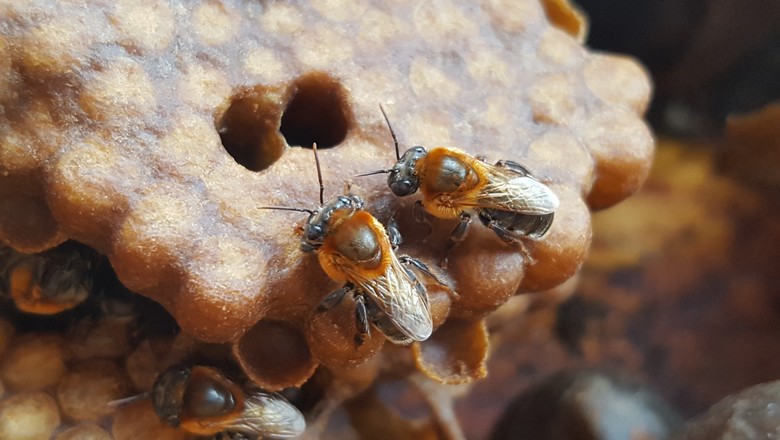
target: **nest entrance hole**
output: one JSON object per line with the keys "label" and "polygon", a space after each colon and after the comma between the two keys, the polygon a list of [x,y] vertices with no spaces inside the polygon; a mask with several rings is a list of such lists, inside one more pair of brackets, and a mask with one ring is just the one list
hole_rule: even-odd
{"label": "nest entrance hole", "polygon": [[278,93],[262,85],[241,91],[232,97],[229,105],[216,125],[224,148],[237,163],[252,171],[263,171],[281,158],[287,145],[309,148],[316,142],[319,149],[331,148],[341,143],[354,125],[354,118],[348,104],[347,93],[338,80],[322,72],[315,72],[304,75],[293,82],[287,90],[288,102],[284,108],[279,105]]}
{"label": "nest entrance hole", "polygon": [[339,144],[345,139],[350,128],[354,125],[352,113],[347,102],[347,93],[339,81],[324,73],[314,72],[303,76],[296,80],[291,87],[291,98],[281,118],[281,125],[280,130],[289,145],[294,145],[309,148],[316,142],[318,149],[330,148]]}
{"label": "nest entrance hole", "polygon": [[218,131],[225,149],[239,164],[252,171],[261,171],[268,168],[282,156],[285,146],[285,141],[278,130],[281,113],[277,104],[271,100],[270,95],[264,87],[260,86],[240,92],[232,98],[230,104],[218,124]]}

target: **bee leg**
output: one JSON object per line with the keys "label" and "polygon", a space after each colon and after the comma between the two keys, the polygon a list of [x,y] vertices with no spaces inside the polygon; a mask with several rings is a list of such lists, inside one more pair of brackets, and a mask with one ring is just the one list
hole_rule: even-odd
{"label": "bee leg", "polygon": [[354,287],[351,283],[347,283],[341,288],[329,294],[321,301],[316,310],[318,312],[323,312],[331,309],[340,303],[347,292],[353,291]]}
{"label": "bee leg", "polygon": [[368,313],[365,301],[365,296],[358,294],[354,296],[356,304],[355,316],[356,318],[356,329],[357,331],[354,340],[357,347],[361,346],[370,334]]}
{"label": "bee leg", "polygon": [[451,250],[457,243],[461,242],[467,237],[468,227],[471,221],[471,216],[465,212],[460,213],[460,221],[452,231],[446,244],[444,254],[439,264],[442,268],[446,269],[448,265],[448,257]]}
{"label": "bee leg", "polygon": [[499,223],[494,221],[490,221],[484,224],[486,226],[495,232],[498,237],[503,241],[511,245],[520,245],[521,243],[517,238],[512,235],[510,231],[509,231]]}
{"label": "bee leg", "polygon": [[501,168],[505,168],[524,176],[528,176],[531,174],[530,171],[521,165],[515,162],[507,160],[500,160],[496,162],[495,166]]}
{"label": "bee leg", "polygon": [[486,209],[478,210],[478,216],[482,224],[492,230],[504,242],[511,245],[517,245],[521,244],[516,234],[513,234],[505,224],[493,216],[493,211]]}
{"label": "bee leg", "polygon": [[393,250],[397,249],[402,242],[402,237],[399,230],[397,220],[396,222],[395,217],[391,217],[386,226],[386,231],[387,231],[391,246]]}
{"label": "bee leg", "polygon": [[414,203],[412,213],[414,218],[416,222],[421,223],[426,222],[426,213],[422,201],[418,200]]}
{"label": "bee leg", "polygon": [[415,291],[427,298],[427,293],[425,288],[417,276],[412,270],[408,268],[404,268],[405,271],[411,280],[412,280]]}
{"label": "bee leg", "polygon": [[423,223],[427,225],[428,229],[428,234],[430,234],[433,229],[430,222],[429,217],[421,201],[417,200],[413,206],[412,213],[413,217],[417,223]]}
{"label": "bee leg", "polygon": [[418,270],[422,273],[431,278],[438,284],[442,286],[448,287],[448,285],[442,281],[421,261],[407,255],[403,255],[398,257],[400,262],[404,264],[408,264]]}
{"label": "bee leg", "polygon": [[532,265],[536,263],[536,259],[531,256],[529,251],[525,244],[502,225],[499,223],[491,220],[484,222],[485,226],[486,226],[495,232],[497,236],[505,242],[511,245],[518,246],[527,261]]}

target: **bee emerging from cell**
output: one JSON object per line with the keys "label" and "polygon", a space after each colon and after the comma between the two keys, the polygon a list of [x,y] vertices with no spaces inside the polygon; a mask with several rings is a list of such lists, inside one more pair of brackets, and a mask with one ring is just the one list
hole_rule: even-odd
{"label": "bee emerging from cell", "polygon": [[230,380],[217,369],[207,366],[182,364],[171,367],[159,375],[151,391],[151,399],[155,411],[162,421],[174,427],[179,427],[189,433],[219,439],[258,439],[269,438],[282,439],[296,437],[305,431],[305,420],[299,410],[280,395],[266,392],[254,387],[243,387]]}
{"label": "bee emerging from cell", "polygon": [[17,308],[22,312],[45,315],[51,315],[72,309],[86,300],[93,288],[94,269],[97,264],[97,254],[87,247],[74,242],[67,242],[55,248],[38,254],[27,254],[18,252],[7,246],[0,247],[0,291],[13,300]]}
{"label": "bee emerging from cell", "polygon": [[370,334],[370,323],[380,330],[391,342],[402,344],[425,340],[431,335],[433,326],[427,291],[412,270],[418,271],[447,288],[421,261],[407,256],[398,256],[394,251],[400,243],[401,236],[392,220],[386,228],[374,217],[363,209],[363,200],[355,195],[342,195],[324,203],[322,178],[315,145],[313,145],[320,188],[320,207],[315,210],[280,207],[265,207],[261,208],[298,211],[308,213],[309,217],[303,229],[301,248],[304,252],[315,252],[322,268],[329,277],[344,286],[325,297],[316,311],[324,312],[339,304],[346,295],[351,295],[355,302],[356,330],[355,343],[359,347]]}
{"label": "bee emerging from cell", "polygon": [[538,180],[522,165],[506,160],[499,160],[495,166],[455,148],[439,147],[428,150],[421,146],[414,146],[401,155],[397,139],[384,109],[379,105],[394,142],[397,162],[392,168],[363,174],[363,176],[388,172],[388,185],[394,194],[401,197],[408,196],[420,191],[423,198],[415,203],[413,212],[415,219],[421,222],[426,221],[426,213],[441,219],[460,219],[451,233],[439,265],[446,267],[448,254],[455,244],[465,239],[471,219],[471,214],[476,213],[482,224],[494,231],[501,240],[509,244],[520,246],[528,256],[523,240],[540,238],[546,234],[552,224],[555,212],[559,205],[559,199],[550,188]]}

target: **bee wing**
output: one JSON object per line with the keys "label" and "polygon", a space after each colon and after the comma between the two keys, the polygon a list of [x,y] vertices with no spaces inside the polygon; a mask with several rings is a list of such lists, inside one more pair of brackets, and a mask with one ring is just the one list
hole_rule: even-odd
{"label": "bee wing", "polygon": [[521,174],[510,170],[483,163],[473,165],[480,168],[480,173],[487,183],[474,190],[464,192],[452,201],[459,206],[478,208],[494,209],[532,215],[543,215],[552,213],[559,207],[559,200],[555,193],[546,185],[530,176]]}
{"label": "bee wing", "polygon": [[398,260],[396,256],[392,253],[391,261],[384,275],[371,279],[359,279],[355,280],[358,287],[367,294],[379,308],[403,334],[416,341],[424,341],[431,335],[433,326],[427,294],[422,286],[411,279],[406,270]]}
{"label": "bee wing", "polygon": [[259,435],[260,438],[281,439],[293,438],[302,434],[306,427],[304,418],[298,409],[282,397],[276,394],[255,391],[246,394],[245,405],[241,416],[224,426],[224,430],[241,432],[252,437]]}

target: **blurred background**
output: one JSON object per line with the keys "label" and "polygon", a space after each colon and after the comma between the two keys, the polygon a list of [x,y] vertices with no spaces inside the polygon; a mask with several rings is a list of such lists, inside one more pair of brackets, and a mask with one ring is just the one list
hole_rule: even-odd
{"label": "blurred background", "polygon": [[648,117],[658,135],[680,135],[692,137],[716,136],[721,133],[726,117],[733,113],[742,113],[757,109],[780,98],[780,2],[772,0],[636,0],[632,1],[610,0],[581,0],[577,2],[588,16],[591,28],[586,43],[593,49],[629,54],[642,61],[655,79],[656,93]]}
{"label": "blurred background", "polygon": [[[518,298],[489,319],[495,342],[487,381],[475,385],[468,399],[457,404],[462,420],[494,420],[505,410],[504,418],[491,438],[578,439],[640,439],[665,438],[694,416],[701,416],[697,426],[687,427],[681,438],[780,438],[780,418],[773,409],[780,405],[780,389],[765,386],[760,397],[753,393],[720,408],[720,414],[702,415],[716,402],[757,384],[780,379],[780,106],[772,104],[780,101],[780,2],[773,0],[581,0],[577,2],[589,20],[588,46],[595,50],[627,54],[641,60],[653,77],[655,93],[647,118],[656,135],[657,148],[653,171],[642,191],[617,206],[594,214],[594,242],[579,279],[550,293]],[[463,423],[468,438],[490,438],[484,423]],[[632,431],[626,426],[645,426],[644,431]]]}

